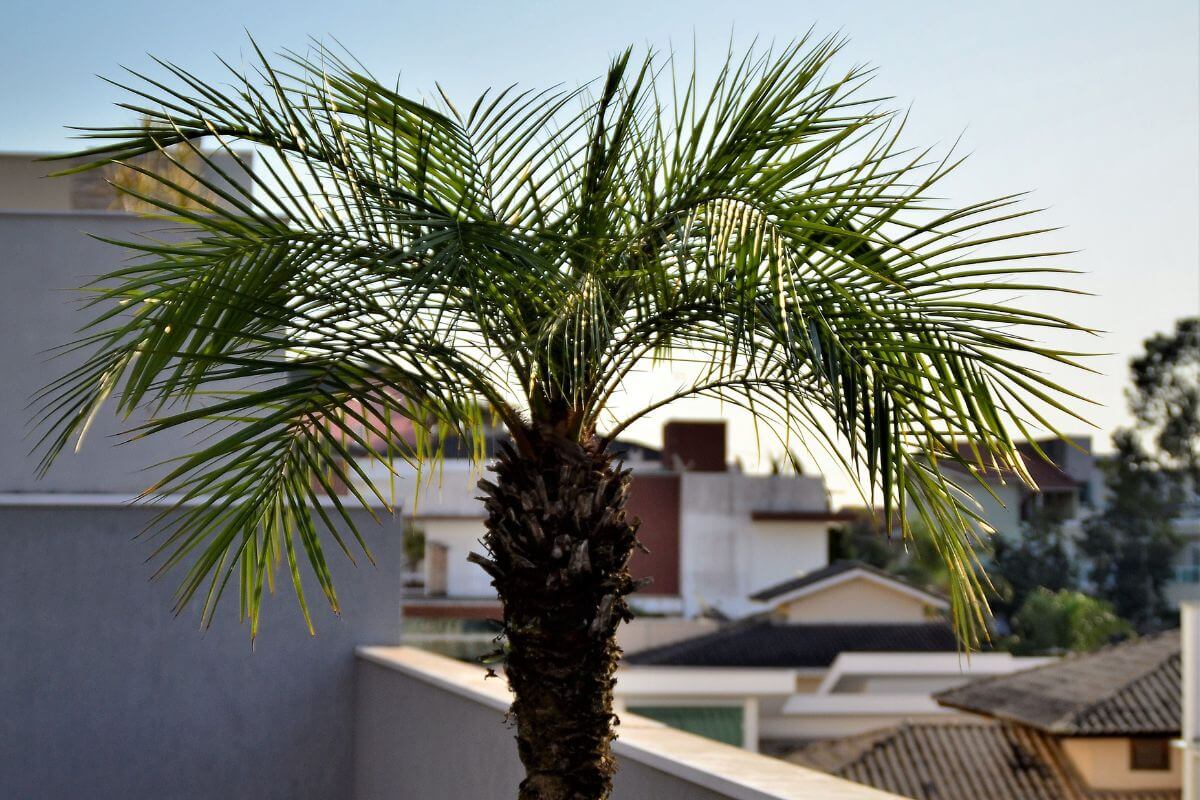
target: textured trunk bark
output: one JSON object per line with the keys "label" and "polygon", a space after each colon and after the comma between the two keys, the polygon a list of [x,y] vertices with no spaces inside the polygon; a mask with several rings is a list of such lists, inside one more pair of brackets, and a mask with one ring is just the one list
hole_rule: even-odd
{"label": "textured trunk bark", "polygon": [[519,800],[603,800],[610,795],[615,766],[611,753],[613,733],[612,690],[619,650],[615,642],[616,627],[631,616],[625,598],[635,587],[627,568],[636,540],[637,523],[626,518],[625,507],[630,477],[595,445],[582,445],[564,438],[530,433],[532,455],[526,456],[507,446],[498,455],[495,484],[482,480],[488,514],[485,542],[492,558],[473,557],[491,574],[504,608],[504,626],[509,645],[505,671],[516,696],[512,710],[516,723],[519,754],[527,772],[519,792]]}

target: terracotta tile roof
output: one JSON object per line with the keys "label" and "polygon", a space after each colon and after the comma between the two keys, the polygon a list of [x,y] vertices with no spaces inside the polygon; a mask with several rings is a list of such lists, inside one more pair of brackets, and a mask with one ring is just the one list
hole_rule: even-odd
{"label": "terracotta tile roof", "polygon": [[765,588],[750,596],[752,600],[767,602],[806,587],[812,586],[839,576],[854,570],[861,570],[887,581],[904,586],[927,595],[933,602],[944,603],[946,598],[942,595],[891,573],[856,560],[840,560],[824,567]]}
{"label": "terracotta tile roof", "polygon": [[942,705],[1028,725],[1049,733],[1080,736],[1098,735],[1177,735],[1180,729],[1180,632],[1172,631],[1070,657],[1058,662],[1017,673],[984,679],[933,696]]}
{"label": "terracotta tile roof", "polygon": [[951,627],[943,622],[917,623],[867,623],[788,624],[761,618],[754,618],[705,635],[630,654],[626,659],[630,664],[667,666],[816,668],[830,666],[840,652],[955,652],[958,646]]}
{"label": "terracotta tile roof", "polygon": [[1082,786],[1052,737],[1026,727],[990,722],[906,722],[894,727],[842,739],[808,745],[787,756],[790,761],[917,800],[1133,800],[1180,800],[1180,791],[1090,791]]}

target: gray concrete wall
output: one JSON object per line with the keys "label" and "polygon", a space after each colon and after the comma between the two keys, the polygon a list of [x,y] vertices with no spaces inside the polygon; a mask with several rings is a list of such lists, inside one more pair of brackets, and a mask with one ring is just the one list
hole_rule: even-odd
{"label": "gray concrete wall", "polygon": [[[409,798],[491,800],[512,800],[523,775],[512,733],[499,710],[368,661],[360,661],[357,688],[355,800],[405,800]],[[622,759],[615,782],[613,800],[720,800],[725,796],[630,759]]]}
{"label": "gray concrete wall", "polygon": [[[327,551],[344,611],[339,619],[328,611],[313,580],[305,584],[319,634],[313,639],[305,631],[285,570],[275,596],[266,601],[260,635],[252,650],[247,627],[237,624],[237,586],[231,586],[213,628],[201,633],[194,608],[177,619],[170,610],[179,572],[151,582],[150,542],[130,539],[144,527],[152,510],[119,506],[45,506],[11,505],[0,506],[0,780],[0,798],[49,800],[278,798],[282,800],[347,798],[351,794],[356,645],[399,641],[399,531],[391,519],[382,530],[368,519],[362,524],[380,566],[353,568],[331,542]],[[407,722],[424,729],[427,720],[412,715]]]}
{"label": "gray concrete wall", "polygon": [[96,312],[83,312],[78,302],[85,296],[76,290],[97,275],[119,267],[129,253],[89,237],[85,233],[123,240],[139,234],[163,235],[164,222],[139,219],[126,214],[68,212],[64,213],[0,213],[0,276],[4,288],[0,295],[0,375],[5,376],[0,382],[0,492],[85,492],[138,493],[152,482],[156,472],[147,468],[195,447],[197,439],[180,432],[168,432],[114,447],[114,436],[145,417],[124,423],[114,418],[110,405],[98,417],[79,452],[65,451],[46,478],[39,480],[27,455],[34,440],[29,438],[30,398],[44,385],[63,374],[73,362],[72,358],[50,359],[45,351],[78,338],[77,329]]}

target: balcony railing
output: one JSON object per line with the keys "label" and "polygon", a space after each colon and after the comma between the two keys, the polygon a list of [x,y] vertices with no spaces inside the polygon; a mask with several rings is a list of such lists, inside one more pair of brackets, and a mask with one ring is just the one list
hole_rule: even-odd
{"label": "balcony railing", "polygon": [[[502,679],[485,680],[482,669],[405,646],[359,649],[355,742],[355,800],[381,800],[402,797],[510,800],[522,776],[512,732],[502,720],[511,698]],[[892,794],[680,731],[631,713],[623,713],[614,751],[619,763],[612,800],[903,800]]]}

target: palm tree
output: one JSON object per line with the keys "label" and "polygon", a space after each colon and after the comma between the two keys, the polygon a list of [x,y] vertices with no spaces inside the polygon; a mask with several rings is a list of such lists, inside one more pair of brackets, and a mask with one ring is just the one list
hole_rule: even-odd
{"label": "palm tree", "polygon": [[[957,208],[938,208],[930,192],[959,162],[899,149],[900,119],[863,94],[868,70],[833,71],[841,41],[826,39],[727,58],[708,87],[674,58],[618,56],[602,79],[577,89],[487,91],[469,106],[407,98],[331,48],[257,56],[248,74],[229,66],[232,84],[206,82],[165,61],[159,79],[132,72],[127,109],[147,119],[137,126],[85,130],[87,168],[122,162],[187,204],[130,185],[123,188],[183,230],[176,238],[121,243],[143,257],[96,282],[88,358],[41,395],[43,469],[113,395],[119,413],[149,406],[154,414],[136,435],[205,423],[213,434],[147,492],[180,500],[161,520],[163,568],[184,567],[179,609],[200,593],[206,622],[229,580],[238,586],[244,618],[256,633],[262,589],[284,564],[311,629],[300,564],[306,560],[330,607],[338,609],[322,540],[352,551],[339,530],[357,530],[335,488],[347,484],[355,503],[389,502],[353,457],[355,447],[386,440],[391,455],[430,464],[447,435],[476,442],[492,414],[511,434],[484,482],[487,554],[471,556],[491,577],[501,600],[520,756],[527,772],[519,797],[544,799],[608,797],[612,773],[614,635],[636,587],[627,569],[639,524],[625,512],[629,477],[607,447],[632,422],[680,398],[708,396],[745,408],[785,446],[796,439],[835,451],[889,520],[895,508],[914,508],[954,577],[953,606],[959,632],[971,638],[984,614],[970,501],[936,469],[937,458],[964,461],[954,443],[968,441],[980,459],[1024,473],[1011,438],[1069,397],[1037,369],[1045,362],[1073,363],[1073,354],[1039,345],[1030,332],[1080,330],[1067,321],[991,299],[995,291],[1040,293],[1044,254],[1012,247],[1028,235],[1017,195]],[[691,375],[676,391],[615,402],[631,376],[667,360]],[[252,173],[242,154],[254,150],[263,167]],[[411,425],[419,432],[413,445],[397,434]],[[182,186],[181,171],[207,192]]]}

